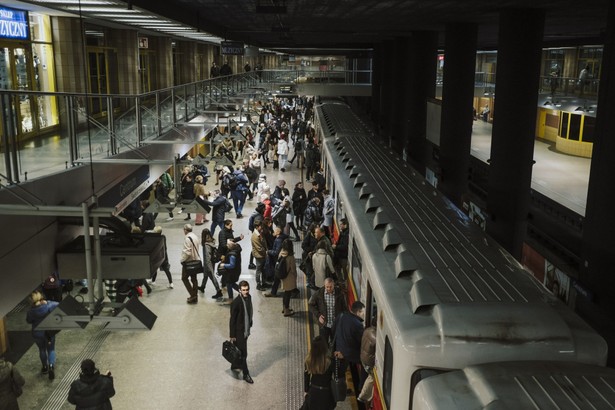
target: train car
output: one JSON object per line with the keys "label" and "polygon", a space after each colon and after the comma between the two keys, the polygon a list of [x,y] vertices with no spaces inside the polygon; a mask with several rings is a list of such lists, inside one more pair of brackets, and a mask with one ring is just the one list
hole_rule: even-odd
{"label": "train car", "polygon": [[570,362],[532,362],[522,361],[520,362],[504,362],[473,366],[425,379],[417,385],[413,400],[413,409],[422,410],[445,409],[449,410],[514,409],[615,409],[615,369]]}
{"label": "train car", "polygon": [[607,356],[607,343],[569,308],[550,294],[503,249],[404,161],[400,157],[375,139],[370,130],[344,102],[320,100],[315,109],[315,124],[322,147],[322,166],[325,171],[327,185],[335,199],[337,219],[348,218],[350,236],[348,278],[348,301],[361,300],[366,304],[366,319],[377,310],[377,330],[375,409],[410,409],[415,388],[420,381],[428,377],[478,364],[507,361],[547,360],[575,362],[603,366]]}

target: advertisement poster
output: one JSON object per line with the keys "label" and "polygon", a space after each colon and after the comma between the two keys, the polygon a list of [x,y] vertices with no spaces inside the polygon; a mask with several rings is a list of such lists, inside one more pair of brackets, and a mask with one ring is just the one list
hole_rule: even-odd
{"label": "advertisement poster", "polygon": [[545,259],[545,269],[544,286],[556,296],[563,301],[567,303],[569,298],[570,284],[570,279],[564,272],[557,268],[549,261]]}

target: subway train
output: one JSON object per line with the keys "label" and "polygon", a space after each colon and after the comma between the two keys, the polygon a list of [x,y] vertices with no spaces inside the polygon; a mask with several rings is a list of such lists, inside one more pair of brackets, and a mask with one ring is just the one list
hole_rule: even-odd
{"label": "subway train", "polygon": [[[509,254],[402,159],[399,152],[394,152],[377,140],[370,128],[340,99],[320,99],[315,106],[316,135],[322,148],[321,163],[329,190],[335,199],[335,219],[347,218],[349,225],[349,248],[347,282],[349,304],[358,299],[366,305],[366,327],[375,319],[377,326],[374,409],[425,409],[462,407],[438,407],[432,390],[421,388],[422,382],[473,366],[502,362],[550,361],[603,367],[606,363],[607,345],[604,339],[570,309],[546,290]],[[462,382],[454,386],[445,382],[437,384],[437,396],[452,395]]]}

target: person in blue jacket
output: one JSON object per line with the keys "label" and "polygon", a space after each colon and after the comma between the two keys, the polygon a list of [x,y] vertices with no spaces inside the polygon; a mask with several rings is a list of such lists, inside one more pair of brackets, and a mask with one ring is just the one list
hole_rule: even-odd
{"label": "person in blue jacket", "polygon": [[40,291],[36,291],[31,294],[32,308],[27,312],[26,321],[32,325],[32,335],[39,350],[39,355],[42,365],[41,373],[48,374],[50,380],[55,379],[55,364],[56,360],[55,343],[55,334],[49,331],[39,330],[35,330],[36,328],[50,312],[58,306],[58,302],[45,300],[43,295]]}

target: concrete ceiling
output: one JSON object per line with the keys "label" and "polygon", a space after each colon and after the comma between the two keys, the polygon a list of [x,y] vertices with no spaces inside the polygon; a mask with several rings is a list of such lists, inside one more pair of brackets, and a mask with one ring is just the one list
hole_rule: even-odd
{"label": "concrete ceiling", "polygon": [[[473,22],[479,24],[479,35],[478,44],[480,49],[497,48],[498,13],[505,8],[540,8],[546,10],[545,46],[555,46],[577,44],[601,44],[601,34],[606,30],[606,18],[609,0],[510,0],[506,1],[488,0],[408,0],[404,1],[394,0],[167,0],[163,1],[131,0],[133,5],[207,31],[229,40],[235,40],[256,46],[296,53],[308,54],[311,49],[353,49],[370,48],[380,42],[399,36],[407,36],[418,30],[440,31],[440,46],[444,44],[444,26],[450,22]],[[257,6],[285,6],[285,12],[280,8],[277,13],[257,13]]]}

